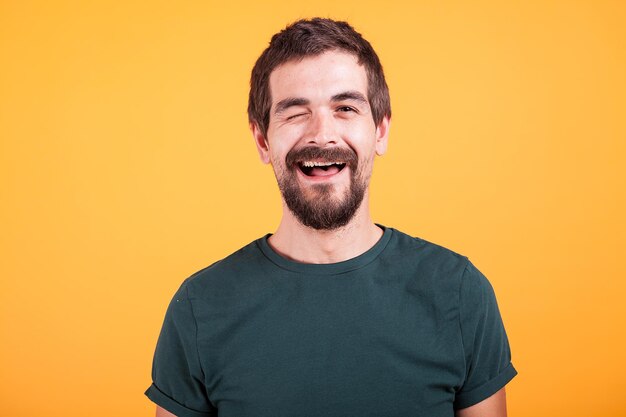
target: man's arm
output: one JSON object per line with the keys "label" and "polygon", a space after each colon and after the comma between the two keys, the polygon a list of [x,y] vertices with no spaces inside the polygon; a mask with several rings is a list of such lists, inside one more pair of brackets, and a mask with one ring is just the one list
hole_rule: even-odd
{"label": "man's arm", "polygon": [[176,417],[175,415],[166,410],[159,406],[157,406],[156,411],[156,417]]}
{"label": "man's arm", "polygon": [[466,408],[460,409],[455,412],[455,417],[507,417],[506,406],[506,401],[505,388],[502,388],[494,394],[486,399],[472,406]]}

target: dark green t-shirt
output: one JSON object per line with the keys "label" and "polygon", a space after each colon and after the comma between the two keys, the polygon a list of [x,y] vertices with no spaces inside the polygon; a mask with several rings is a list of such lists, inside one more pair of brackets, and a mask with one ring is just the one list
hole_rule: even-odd
{"label": "dark green t-shirt", "polygon": [[453,417],[455,409],[468,407],[494,394],[517,374],[512,365],[508,341],[491,285],[467,258],[442,247],[386,227],[382,238],[369,250],[356,258],[333,264],[302,264],[285,259],[270,248],[265,236],[185,280],[168,308],[156,349],[152,373],[153,383],[145,393],[151,400],[179,417],[304,417],[309,416],[340,417]]}

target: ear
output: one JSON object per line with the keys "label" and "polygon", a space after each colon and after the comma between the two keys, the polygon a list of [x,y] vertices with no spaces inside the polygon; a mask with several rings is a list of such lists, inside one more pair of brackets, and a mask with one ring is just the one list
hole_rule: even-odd
{"label": "ear", "polygon": [[253,135],[254,140],[261,160],[264,164],[269,164],[271,160],[270,157],[269,146],[268,142],[265,137],[261,130],[255,122],[251,122],[249,126]]}
{"label": "ear", "polygon": [[379,156],[383,155],[387,150],[389,130],[391,121],[389,116],[384,116],[383,118],[376,128],[376,143],[375,147],[376,153]]}

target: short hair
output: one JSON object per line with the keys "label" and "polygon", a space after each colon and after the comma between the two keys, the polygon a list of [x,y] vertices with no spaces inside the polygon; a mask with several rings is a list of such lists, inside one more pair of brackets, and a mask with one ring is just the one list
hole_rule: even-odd
{"label": "short hair", "polygon": [[353,55],[357,58],[360,65],[364,65],[368,80],[368,99],[375,124],[379,124],[385,116],[391,117],[391,108],[388,87],[386,83],[381,63],[371,44],[366,40],[346,22],[322,18],[314,18],[309,20],[303,19],[290,24],[280,32],[273,35],[269,45],[258,58],[253,68],[251,76],[248,109],[249,122],[256,124],[266,138],[269,122],[272,99],[269,84],[270,75],[275,68],[289,61],[300,60],[312,56],[316,56],[330,50],[337,50],[344,51]]}

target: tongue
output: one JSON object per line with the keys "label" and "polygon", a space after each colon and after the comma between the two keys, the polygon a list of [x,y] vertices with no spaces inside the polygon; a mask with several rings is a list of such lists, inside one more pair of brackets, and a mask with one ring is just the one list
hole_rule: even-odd
{"label": "tongue", "polygon": [[333,175],[339,172],[339,168],[337,166],[333,165],[331,166],[330,166],[325,169],[323,169],[319,167],[313,167],[310,174],[312,176],[328,176]]}

